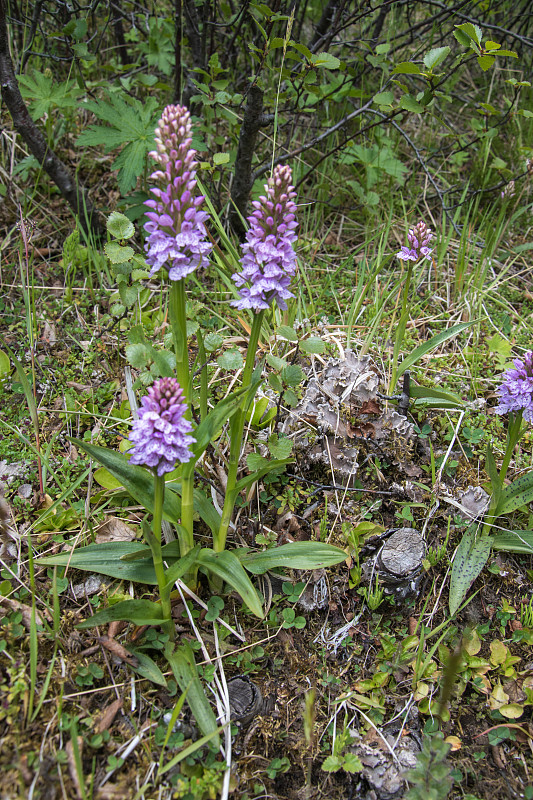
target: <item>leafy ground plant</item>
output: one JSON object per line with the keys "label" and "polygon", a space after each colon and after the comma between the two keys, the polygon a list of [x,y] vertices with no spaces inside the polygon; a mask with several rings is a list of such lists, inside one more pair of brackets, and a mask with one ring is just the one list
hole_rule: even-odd
{"label": "leafy ground plant", "polygon": [[[171,639],[165,653],[205,735],[213,735],[217,728],[205,696],[189,688],[189,679],[196,685],[194,654],[185,644],[172,652],[175,635],[170,596],[175,583],[181,579],[192,590],[196,589],[198,567],[207,571],[213,588],[221,588],[224,581],[234,588],[257,617],[263,617],[262,603],[246,571],[264,571],[264,564],[245,551],[226,550],[226,538],[236,499],[244,484],[237,479],[246,413],[261,382],[253,374],[263,317],[275,301],[283,308],[292,294],[288,287],[297,267],[293,246],[296,236],[295,206],[289,166],[277,166],[250,220],[251,227],[243,248],[242,271],[233,275],[239,291],[237,306],[254,312],[243,375],[243,387],[217,403],[196,426],[193,422],[193,386],[187,344],[185,278],[205,263],[212,248],[206,233],[207,212],[199,210],[205,199],[196,193],[196,164],[189,112],[182,106],[167,106],[156,130],[156,150],[151,154],[160,166],[150,178],[159,185],[151,190],[155,199],[148,200],[147,259],[152,275],[168,271],[170,319],[174,346],[171,360],[164,364],[165,376],[157,379],[144,397],[130,435],[131,448],[126,456],[76,439],[74,443],[100,462],[153,517],[143,519],[143,535],[147,546],[121,547],[94,545],[71,554],[70,565],[112,574],[122,571],[120,560],[129,556],[129,579],[155,579],[159,590],[159,602],[143,599],[123,600],[95,613],[82,627],[122,620],[141,625],[160,624]],[[195,510],[194,465],[218,439],[223,424],[229,423],[230,451],[224,505],[220,516],[198,489]],[[270,552],[269,566],[325,567],[345,559],[345,552],[330,545],[310,542],[289,544]],[[213,549],[195,545],[194,510],[212,527]],[[162,544],[162,517],[175,524],[178,548]],[[107,248],[116,265],[133,256],[130,246],[114,245]],[[64,559],[48,555],[40,563],[52,565],[65,564]],[[166,476],[174,472],[173,494],[166,494]],[[259,480],[263,468],[248,477],[246,484]],[[267,469],[286,465],[288,459],[268,463]],[[105,551],[106,568],[98,567],[102,547]],[[286,617],[286,625],[297,623]]]}

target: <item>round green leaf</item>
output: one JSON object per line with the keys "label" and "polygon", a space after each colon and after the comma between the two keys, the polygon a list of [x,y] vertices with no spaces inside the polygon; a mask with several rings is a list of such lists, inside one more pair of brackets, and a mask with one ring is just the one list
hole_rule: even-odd
{"label": "round green leaf", "polygon": [[235,348],[222,353],[217,359],[217,363],[222,369],[231,370],[231,371],[240,369],[243,364],[243,358],[241,353]]}
{"label": "round green leaf", "polygon": [[300,347],[302,351],[308,354],[321,354],[325,352],[325,344],[323,340],[318,337],[312,336],[300,342]]}
{"label": "round green leaf", "polygon": [[135,232],[135,228],[133,224],[125,215],[115,211],[111,213],[107,220],[106,227],[111,236],[118,239],[127,239],[132,237]]}

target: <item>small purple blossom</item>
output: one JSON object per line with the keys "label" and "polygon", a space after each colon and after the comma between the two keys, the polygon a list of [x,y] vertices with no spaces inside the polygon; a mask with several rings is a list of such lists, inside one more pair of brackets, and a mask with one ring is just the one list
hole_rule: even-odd
{"label": "small purple blossom", "polygon": [[176,379],[171,377],[165,377],[156,380],[141,401],[142,406],[139,410],[139,419],[134,421],[129,439],[135,445],[131,450],[131,463],[146,466],[155,469],[158,477],[173,470],[177,462],[186,463],[191,457],[189,446],[195,442],[194,438],[188,434],[192,431],[191,423],[183,418],[186,410],[182,389]]}
{"label": "small purple blossom", "polygon": [[397,257],[403,260],[409,260],[416,261],[423,257],[431,261],[431,253],[434,251],[428,247],[429,244],[434,235],[426,224],[421,220],[415,227],[409,230],[408,237],[409,246],[402,246],[401,251],[397,253]]}
{"label": "small purple blossom", "polygon": [[290,282],[296,271],[297,264],[293,244],[297,237],[295,231],[297,227],[296,216],[295,192],[291,184],[292,174],[289,165],[277,165],[265,188],[266,196],[262,196],[253,203],[254,211],[248,218],[249,228],[246,234],[246,240],[242,247],[241,272],[232,276],[241,296],[231,304],[240,309],[250,308],[256,311],[267,309],[275,300],[281,309],[287,309],[286,300],[294,296],[289,290]]}
{"label": "small purple blossom", "polygon": [[504,414],[511,412],[523,412],[523,418],[533,424],[533,351],[527,351],[523,360],[517,359],[513,361],[515,368],[507,370],[504,374],[502,384],[497,390],[500,400],[499,405],[495,407],[495,413]]}
{"label": "small purple blossom", "polygon": [[205,224],[209,215],[199,209],[205,199],[202,195],[196,195],[196,151],[191,148],[192,130],[189,111],[181,106],[168,105],[164,110],[155,133],[156,150],[148,154],[161,166],[150,177],[160,185],[149,190],[156,199],[147,200],[145,204],[152,210],[145,213],[149,220],[144,227],[149,234],[146,244],[147,262],[152,268],[150,275],[154,275],[162,267],[167,267],[170,280],[179,281],[197,268],[207,265],[207,256],[213,247],[207,239]]}
{"label": "small purple blossom", "polygon": [[515,182],[516,181],[512,180],[508,182],[503,191],[501,191],[500,195],[502,199],[509,199],[515,195]]}

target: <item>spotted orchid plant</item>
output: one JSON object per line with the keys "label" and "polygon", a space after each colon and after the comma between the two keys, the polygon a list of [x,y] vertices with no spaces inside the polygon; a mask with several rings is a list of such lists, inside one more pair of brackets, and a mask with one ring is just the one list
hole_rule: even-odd
{"label": "spotted orchid plant", "polygon": [[[149,277],[161,276],[162,290],[168,292],[168,309],[173,345],[172,357],[157,361],[160,374],[143,398],[129,437],[132,447],[124,454],[81,441],[77,445],[102,464],[147,511],[143,524],[144,542],[98,544],[75,550],[68,559],[71,566],[158,585],[160,600],[124,600],[103,610],[81,624],[83,628],[123,618],[140,624],[160,624],[173,640],[175,627],[171,617],[172,593],[177,581],[192,590],[196,587],[199,569],[208,575],[212,589],[222,589],[224,582],[237,591],[253,614],[263,616],[261,600],[248,574],[259,574],[272,567],[314,568],[332,565],[346,558],[343,550],[320,542],[291,543],[263,551],[225,547],[237,496],[273,468],[284,467],[290,459],[275,459],[240,477],[244,424],[262,380],[261,366],[256,364],[263,321],[275,303],[283,310],[293,296],[289,287],[298,267],[294,247],[297,237],[296,206],[290,166],[277,165],[265,188],[265,194],[254,203],[239,268],[231,275],[236,287],[234,305],[251,316],[250,332],[241,386],[207,410],[207,400],[195,407],[195,377],[190,366],[186,306],[186,282],[195,270],[208,266],[213,245],[208,233],[209,216],[203,209],[207,199],[198,191],[196,154],[192,146],[192,128],[189,112],[182,106],[167,106],[155,132],[156,149],[150,154],[158,166],[151,176],[151,197],[146,203],[146,263],[150,268]],[[230,433],[223,507],[220,513],[195,475],[195,469],[211,444],[219,451],[225,429]],[[108,256],[118,262],[134,251],[123,243],[134,234],[134,228],[124,216],[113,215],[112,230],[121,229],[122,241],[105,248]],[[199,518],[212,532],[212,548],[199,545],[196,530]],[[177,539],[164,543],[162,531],[164,519],[172,524]],[[52,557],[41,561],[59,565],[61,557]],[[199,333],[198,350],[203,350]],[[197,372],[204,373],[205,362]]]}
{"label": "spotted orchid plant", "polygon": [[466,596],[468,590],[485,565],[492,549],[496,549],[529,554],[533,553],[533,532],[529,530],[522,531],[499,529],[496,524],[499,518],[525,506],[533,500],[533,469],[509,483],[506,479],[510,463],[517,445],[528,427],[522,422],[533,423],[533,351],[527,351],[522,359],[514,359],[514,367],[505,371],[502,382],[497,391],[499,403],[494,409],[497,414],[508,415],[507,439],[501,467],[497,468],[494,454],[490,445],[486,452],[486,469],[490,479],[491,493],[488,509],[480,526],[471,526],[464,534],[455,556],[452,569],[449,602],[451,613],[456,612]]}

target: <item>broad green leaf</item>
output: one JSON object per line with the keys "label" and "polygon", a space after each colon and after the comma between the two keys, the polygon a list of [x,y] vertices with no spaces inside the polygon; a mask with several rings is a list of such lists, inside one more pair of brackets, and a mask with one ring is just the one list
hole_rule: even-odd
{"label": "broad green leaf", "polygon": [[230,157],[229,153],[218,152],[213,155],[213,163],[218,166],[223,165],[229,163]]}
{"label": "broad green leaf", "polygon": [[11,372],[11,367],[10,360],[8,356],[4,351],[0,351],[0,377],[7,375]]}
{"label": "broad green leaf", "polygon": [[113,476],[108,470],[102,467],[94,471],[93,476],[94,480],[101,486],[105,489],[110,490],[114,490],[122,488],[122,482]]}
{"label": "broad green leaf", "polygon": [[394,93],[391,91],[386,91],[378,93],[374,96],[373,101],[374,102],[380,105],[389,106],[394,102]]}
{"label": "broad green leaf", "polygon": [[117,239],[129,239],[135,234],[135,228],[132,222],[124,214],[114,211],[109,216],[107,219],[106,226],[110,235]]}
{"label": "broad green leaf", "polygon": [[392,71],[392,74],[420,74],[421,71],[418,65],[412,62],[401,62],[396,65]]}
{"label": "broad green leaf", "polygon": [[468,22],[456,26],[456,32],[460,31],[465,34],[469,41],[473,41],[479,46],[481,45],[482,33],[481,29],[476,25]]}
{"label": "broad green leaf", "polygon": [[519,530],[514,531],[499,532],[491,537],[493,549],[503,551],[533,555],[533,530]]}
{"label": "broad green leaf", "polygon": [[[95,544],[50,556],[43,556],[36,559],[36,563],[45,566],[68,566],[73,569],[78,569],[93,572],[123,580],[128,580],[153,585],[157,584],[151,553],[144,543],[136,542],[118,542]],[[121,561],[123,556],[145,550],[145,556],[134,561]]]}
{"label": "broad green leaf", "polygon": [[126,345],[126,356],[128,361],[134,369],[143,369],[151,358],[149,350],[144,343],[135,343]]}
{"label": "broad green leaf", "polygon": [[495,57],[490,55],[481,55],[477,60],[480,67],[484,72],[491,68],[495,61]]}
{"label": "broad green leaf", "polygon": [[222,353],[217,359],[218,364],[223,370],[235,371],[242,368],[243,364],[243,357],[241,353],[237,348],[233,348]]}
{"label": "broad green leaf", "polygon": [[425,111],[426,107],[413,98],[410,94],[404,94],[400,99],[399,103],[400,107],[410,112],[415,113],[421,113]]}
{"label": "broad green leaf", "polygon": [[323,771],[328,772],[338,772],[343,767],[344,760],[341,756],[335,755],[329,755],[324,761],[321,767]]}
{"label": "broad green leaf", "polygon": [[287,362],[285,358],[278,357],[270,353],[266,357],[267,363],[274,369],[280,371],[287,366]]}
{"label": "broad green leaf", "polygon": [[289,43],[292,48],[293,48],[303,55],[307,60],[311,60],[312,54],[310,50],[306,46],[292,40]]}
{"label": "broad green leaf", "polygon": [[107,125],[91,125],[78,136],[77,143],[91,146],[104,144],[106,152],[122,147],[121,151],[112,165],[112,169],[118,170],[118,185],[123,195],[132,189],[144,168],[147,154],[154,146],[153,138],[158,116],[156,110],[159,103],[155,97],[148,97],[141,100],[123,93],[110,95],[107,100],[89,101],[84,103],[83,107],[91,111]]}
{"label": "broad green leaf", "polygon": [[463,409],[465,404],[461,397],[455,393],[444,390],[417,385],[411,383],[410,388],[410,395],[415,401],[415,405],[419,406],[422,405],[434,408],[454,408]]}
{"label": "broad green leaf", "polygon": [[[132,497],[149,511],[153,513],[153,503],[154,481],[153,476],[144,468],[133,464],[121,453],[80,440],[72,438],[71,441],[90,456],[104,466],[116,479],[121,481],[121,485],[130,493]],[[180,507],[174,494],[166,492],[163,507],[163,516],[171,522],[177,522],[180,518]]]}
{"label": "broad green leaf", "polygon": [[486,469],[490,479],[492,490],[492,495],[495,503],[498,503],[502,490],[502,484],[498,470],[495,461],[492,449],[488,445],[486,452]]}
{"label": "broad green leaf", "polygon": [[224,340],[223,337],[218,334],[214,333],[207,333],[204,338],[204,346],[207,352],[212,352],[222,346]]}
{"label": "broad green leaf", "polygon": [[148,680],[165,688],[167,687],[167,682],[162,672],[152,658],[142,651],[128,644],[125,648],[136,658],[138,662],[137,666],[129,665],[132,670]]}
{"label": "broad green leaf", "polygon": [[[210,442],[215,440],[219,432],[223,426],[235,413],[243,401],[245,395],[251,387],[243,387],[218,403],[208,414],[196,429],[194,435],[196,442],[193,448],[193,452],[196,462],[208,446]],[[255,385],[255,389],[259,387],[259,382]]]}
{"label": "broad green leaf", "polygon": [[436,335],[418,347],[402,361],[398,368],[398,377],[402,374],[414,364],[418,361],[427,353],[434,349],[447,340],[457,335],[464,330],[473,325],[475,321],[460,323]]}
{"label": "broad green leaf", "polygon": [[300,385],[305,379],[305,375],[299,364],[290,364],[282,369],[281,374],[281,379],[286,386],[295,387]]}
{"label": "broad green leaf", "polygon": [[165,656],[170,666],[181,691],[186,693],[187,702],[196,721],[202,733],[206,736],[213,739],[218,749],[220,745],[220,740],[217,730],[217,724],[215,716],[206,696],[199,678],[193,650],[188,643],[181,644],[173,653],[172,646],[169,642],[165,649]]}
{"label": "broad green leaf", "polygon": [[[119,283],[119,294],[123,304],[127,308],[131,307],[137,302],[139,295],[139,286],[135,285],[130,286],[123,282]],[[159,353],[156,362],[159,366],[160,352],[162,351],[155,351]],[[167,365],[165,362],[165,370]]]}
{"label": "broad green leaf", "polygon": [[[499,50],[497,54],[499,56],[504,56],[518,58],[518,54],[517,53],[513,51],[503,50]],[[531,85],[526,82],[525,81],[526,85]]]}
{"label": "broad green leaf", "polygon": [[533,495],[533,472],[529,472],[516,479],[510,484],[504,488],[495,511],[496,516],[509,513],[532,501]]}
{"label": "broad green leaf", "polygon": [[134,255],[134,250],[129,246],[121,246],[118,242],[113,241],[105,243],[104,250],[109,261],[113,264],[119,264],[130,261]]}
{"label": "broad green leaf", "polygon": [[278,328],[276,332],[277,336],[284,338],[291,342],[296,343],[298,340],[298,336],[294,328],[287,326],[283,325]]}
{"label": "broad green leaf", "polygon": [[508,719],[517,719],[521,717],[525,710],[525,706],[518,703],[509,703],[498,707],[498,712],[503,716]]}
{"label": "broad green leaf", "polygon": [[281,394],[283,390],[283,385],[281,379],[278,374],[273,373],[268,374],[268,382],[271,388],[277,393]]}
{"label": "broad green leaf", "polygon": [[254,552],[244,548],[232,551],[238,558],[246,569],[254,574],[262,574],[273,568],[284,567],[296,569],[311,570],[332,566],[346,560],[347,555],[344,550],[328,544],[316,542],[294,542],[258,552]]}
{"label": "broad green leaf", "polygon": [[358,756],[354,753],[348,751],[343,757],[344,762],[342,767],[345,772],[353,773],[357,773],[363,771],[363,765],[361,761]]}
{"label": "broad green leaf", "polygon": [[523,506],[533,502],[533,486],[531,488],[522,492],[515,494],[511,497],[507,498],[503,497],[501,498],[495,513],[496,517],[504,514],[508,514]]}
{"label": "broad green leaf", "polygon": [[339,59],[335,56],[326,52],[322,52],[317,54],[312,54],[309,60],[316,67],[326,68],[327,69],[334,70],[339,68],[341,63]]}
{"label": "broad green leaf", "polygon": [[445,46],[432,49],[423,57],[424,65],[429,69],[427,70],[432,70],[440,64],[447,57],[450,52],[450,46]]}
{"label": "broad green leaf", "polygon": [[457,550],[453,564],[450,583],[449,604],[450,614],[455,614],[463,601],[471,585],[480,573],[489,558],[493,538],[487,535],[477,537],[474,530],[470,529],[465,532]]}
{"label": "broad green leaf", "polygon": [[300,349],[304,352],[308,354],[323,354],[325,351],[325,343],[320,337],[312,336],[300,342]]}
{"label": "broad green leaf", "polygon": [[239,560],[233,551],[216,552],[206,548],[201,550],[198,556],[197,563],[221,578],[236,590],[251,611],[260,618],[264,617],[263,609],[259,597],[248,576],[244,570]]}
{"label": "broad green leaf", "polygon": [[163,620],[163,614],[161,606],[155,602],[143,599],[139,600],[133,599],[119,602],[97,612],[93,615],[76,626],[79,629],[87,629],[98,625],[102,625],[114,621],[124,620],[132,622],[137,625],[159,625]]}
{"label": "broad green leaf", "polygon": [[269,451],[274,458],[280,460],[288,459],[292,451],[293,445],[294,444],[292,439],[286,436],[281,436],[277,434],[272,434],[268,441],[268,445]]}
{"label": "broad green leaf", "polygon": [[187,572],[196,562],[200,549],[200,545],[198,545],[193,548],[184,556],[180,558],[165,570],[165,577],[167,581],[167,586],[173,584]]}

